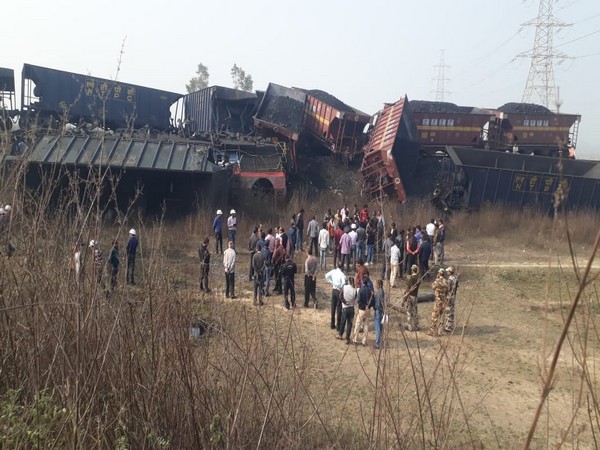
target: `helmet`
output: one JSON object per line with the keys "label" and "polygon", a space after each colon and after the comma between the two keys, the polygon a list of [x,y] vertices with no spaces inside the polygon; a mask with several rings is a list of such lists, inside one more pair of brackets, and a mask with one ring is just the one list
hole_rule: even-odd
{"label": "helmet", "polygon": [[97,241],[93,240],[90,240],[89,244],[89,248],[92,248],[96,246],[97,245]]}
{"label": "helmet", "polygon": [[223,214],[222,210],[218,209],[216,213],[218,215],[222,215]]}
{"label": "helmet", "polygon": [[230,214],[236,214],[236,213],[235,209],[231,209]]}
{"label": "helmet", "polygon": [[454,270],[452,266],[451,266],[447,268],[446,267],[446,272],[449,272],[453,274],[454,272]]}
{"label": "helmet", "polygon": [[352,223],[351,225],[351,229],[353,229],[353,230],[357,228],[356,225],[357,224]]}
{"label": "helmet", "polygon": [[135,236],[136,234],[136,230],[132,228],[129,232],[129,234]]}
{"label": "helmet", "polygon": [[7,212],[11,211],[11,209],[12,209],[10,205],[5,205],[4,207],[4,211]]}

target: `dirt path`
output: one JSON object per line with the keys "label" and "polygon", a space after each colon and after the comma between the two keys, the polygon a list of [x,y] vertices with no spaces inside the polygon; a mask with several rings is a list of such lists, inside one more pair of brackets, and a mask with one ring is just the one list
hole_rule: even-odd
{"label": "dirt path", "polygon": [[[304,308],[303,274],[296,278],[297,308],[291,311],[283,309],[283,296],[268,296],[264,310],[278,327],[294,325],[295,333],[314,357],[320,378],[313,380],[315,397],[321,399],[328,411],[338,411],[341,406],[361,409],[361,396],[372,397],[377,370],[384,359],[397,377],[411,378],[407,368],[417,355],[424,361],[426,371],[431,371],[443,351],[445,370],[455,370],[456,389],[460,392],[461,408],[459,414],[467,416],[470,424],[479,430],[482,441],[506,448],[522,441],[527,432],[540,396],[541,377],[562,326],[564,312],[569,299],[567,288],[555,275],[557,263],[548,271],[548,253],[507,249],[499,247],[466,253],[462,244],[447,247],[447,265],[453,265],[461,275],[456,314],[457,327],[454,334],[435,339],[426,335],[432,304],[419,303],[422,332],[410,333],[404,331],[405,316],[397,311],[390,311],[390,321],[386,328],[385,347],[381,352],[373,348],[374,338],[372,316],[369,321],[370,334],[368,347],[349,345],[335,338],[335,332],[330,329],[330,286],[326,284],[323,273],[319,274],[317,293],[320,308]],[[562,423],[568,423],[573,405],[573,390],[576,386],[573,353],[567,346],[560,360],[558,371],[560,382],[556,384],[547,410],[552,421],[548,423],[552,443],[558,440]],[[248,264],[247,255],[240,255],[237,289],[238,299],[233,301],[251,304],[252,294],[248,281],[242,282]],[[352,379],[352,396],[335,381],[341,374]],[[387,290],[391,304],[399,304],[404,289]],[[572,269],[567,264],[568,258],[562,256],[560,260],[564,274],[572,274]],[[223,298],[220,276],[216,280],[215,296]],[[430,282],[424,282],[420,294],[431,292]],[[375,278],[380,274],[380,265],[370,269]],[[588,262],[580,257],[578,263],[581,269]],[[596,348],[590,354],[589,359],[597,359]],[[600,269],[600,260],[595,260],[593,268]]]}

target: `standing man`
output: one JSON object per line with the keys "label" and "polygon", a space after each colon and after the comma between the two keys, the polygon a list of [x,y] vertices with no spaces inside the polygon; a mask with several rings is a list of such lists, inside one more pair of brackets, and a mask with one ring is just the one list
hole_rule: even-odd
{"label": "standing man", "polygon": [[361,221],[356,231],[356,257],[355,261],[358,260],[366,261],[366,245],[367,235],[366,230]]}
{"label": "standing man", "polygon": [[81,250],[83,246],[83,243],[77,242],[74,248],[73,261],[74,271],[75,269],[76,284],[79,286],[81,278],[81,265],[82,261],[81,254]]}
{"label": "standing man", "polygon": [[296,298],[294,280],[295,275],[297,272],[297,267],[294,261],[290,257],[289,255],[286,255],[286,260],[282,268],[282,274],[284,286],[284,306],[286,310],[290,310],[290,303],[288,300],[288,294],[291,301],[291,307],[294,308],[296,307]]}
{"label": "standing man", "polygon": [[[434,237],[436,229],[436,223],[434,218],[432,218],[425,228],[426,233],[429,238],[430,243],[434,243]],[[430,258],[433,258],[433,252],[431,252]]]}
{"label": "standing man", "polygon": [[304,284],[305,292],[304,307],[308,309],[309,303],[309,297],[313,297],[314,305],[315,310],[318,306],[316,295],[316,279],[318,268],[318,262],[316,256],[314,256],[312,252],[312,248],[309,248],[307,252],[307,257],[305,263],[305,273]]}
{"label": "standing man", "polygon": [[253,231],[249,239],[248,244],[248,249],[250,253],[250,259],[249,268],[248,281],[251,282],[253,281],[253,273],[254,275],[252,263],[253,256],[255,252],[256,246],[259,240],[259,236],[258,227],[254,227]]}
{"label": "standing man", "polygon": [[262,300],[263,279],[266,261],[266,257],[264,255],[261,250],[261,243],[257,243],[254,254],[252,257],[252,264],[254,276],[253,293],[253,304],[256,306],[261,306],[264,304]]}
{"label": "standing man", "polygon": [[118,241],[115,240],[109,254],[109,263],[111,267],[111,290],[114,290],[117,285],[117,279],[118,273],[120,266],[120,262],[118,254]]}
{"label": "standing man", "polygon": [[416,233],[416,229],[414,227],[411,232],[410,231],[407,237],[406,248],[406,255],[407,267],[411,266],[414,264],[418,264],[418,256],[420,249],[420,245],[415,233]]}
{"label": "standing man", "polygon": [[359,225],[364,228],[366,229],[368,223],[370,218],[369,216],[368,205],[365,204],[363,208],[359,213]]}
{"label": "standing man", "polygon": [[368,337],[368,323],[367,325],[368,310],[372,307],[373,293],[372,285],[369,285],[369,279],[368,275],[365,275],[358,293],[358,315],[355,324],[353,334],[353,343],[357,345],[359,332],[362,328],[363,332],[362,346],[366,346]]}
{"label": "standing man", "polygon": [[409,331],[419,331],[419,320],[417,307],[418,303],[418,291],[421,283],[417,265],[412,265],[410,269],[411,273],[406,277],[407,286],[404,303],[405,303],[408,322],[407,327]]}
{"label": "standing man", "polygon": [[448,274],[447,282],[449,291],[448,296],[448,301],[447,305],[445,309],[445,321],[444,332],[450,333],[454,330],[455,310],[456,293],[458,286],[458,281],[457,277],[454,273],[454,268],[451,266],[446,269],[446,273]]}
{"label": "standing man", "polygon": [[229,219],[228,217],[227,222],[229,237],[229,241],[233,242],[234,247],[235,249],[235,241],[238,222],[237,223],[237,218],[235,209],[231,209]]}
{"label": "standing man", "polygon": [[219,247],[221,253],[223,253],[223,249],[222,226],[222,212],[219,208],[216,213],[216,216],[213,222],[213,230],[215,238],[215,254],[219,254]]}
{"label": "standing man", "polygon": [[321,230],[319,233],[318,241],[320,254],[320,269],[323,270],[325,269],[326,265],[327,252],[329,248],[330,234],[327,228],[329,223],[324,222]]}
{"label": "standing man", "polygon": [[446,230],[444,222],[442,219],[438,219],[438,235],[436,252],[436,256],[440,265],[444,265],[444,259],[445,255],[444,248],[445,244]]}
{"label": "standing man", "polygon": [[400,263],[400,250],[397,244],[397,242],[393,242],[393,244],[390,250],[390,265],[391,269],[390,276],[390,287],[394,289]]}
{"label": "standing man", "polygon": [[274,293],[280,295],[283,293],[282,276],[282,267],[285,262],[285,255],[287,254],[279,238],[276,243],[275,251],[273,252],[272,259],[272,264],[275,281]]}
{"label": "standing man", "polygon": [[422,242],[419,253],[419,259],[420,271],[423,276],[429,279],[429,260],[432,252],[431,249],[431,243],[427,234],[422,234]]}
{"label": "standing man", "polygon": [[103,253],[101,249],[100,249],[96,240],[91,240],[89,244],[89,248],[91,248],[93,252],[93,261],[94,273],[97,283],[100,284],[102,283],[103,267],[104,262]]}
{"label": "standing man", "polygon": [[335,269],[342,260],[341,253],[341,238],[344,234],[344,227],[342,222],[338,222],[337,227],[334,232],[334,259],[333,264]]}
{"label": "standing man", "polygon": [[444,277],[445,273],[445,269],[441,268],[438,271],[436,280],[432,283],[432,289],[434,290],[435,298],[434,305],[432,310],[431,323],[428,335],[433,336],[439,336],[440,334],[441,316],[443,313],[448,300],[448,285]]}
{"label": "standing man", "polygon": [[340,326],[338,328],[338,339],[342,339],[345,329],[346,333],[346,345],[350,344],[350,337],[352,329],[352,324],[354,317],[355,308],[357,296],[357,290],[355,286],[353,277],[349,277],[346,284],[343,287],[340,293],[340,301],[342,305],[341,320]]}
{"label": "standing man", "polygon": [[351,229],[350,233],[348,233],[351,239],[351,253],[350,264],[354,264],[356,260],[357,256],[357,238],[358,236],[356,231],[357,227],[355,223],[351,223]]}
{"label": "standing man", "polygon": [[313,254],[316,255],[318,254],[318,247],[319,225],[315,215],[312,219],[309,223],[307,229],[307,234],[310,240],[309,248],[313,250]]}
{"label": "standing man", "polygon": [[234,299],[238,297],[235,296],[235,271],[236,253],[234,249],[233,242],[228,241],[228,248],[223,253],[223,261],[225,274],[226,292],[226,298]]}
{"label": "standing man", "polygon": [[376,349],[380,349],[382,340],[382,330],[383,326],[382,321],[384,316],[385,310],[385,295],[383,287],[383,280],[379,279],[377,282],[377,289],[374,295],[373,305],[374,315],[375,344],[374,347]]}
{"label": "standing man", "polygon": [[297,231],[296,227],[295,222],[293,219],[290,224],[290,228],[288,229],[289,243],[290,241],[289,250],[290,248],[289,253],[292,258],[294,257],[295,247],[296,249],[297,237]]}
{"label": "standing man", "polygon": [[350,228],[346,227],[340,239],[341,264],[342,269],[346,265],[346,273],[349,273],[350,261],[351,257],[352,239],[349,234]]}
{"label": "standing man", "polygon": [[210,292],[208,282],[208,278],[210,266],[210,253],[208,247],[209,241],[208,237],[204,239],[202,244],[198,251],[200,262],[200,291]]}
{"label": "standing man", "polygon": [[367,255],[365,265],[373,265],[374,261],[375,245],[376,240],[376,236],[375,229],[369,223],[366,229],[366,239]]}
{"label": "standing man", "polygon": [[297,245],[296,250],[302,250],[303,241],[304,221],[304,209],[301,209],[296,218],[295,224],[296,228],[296,243]]}
{"label": "standing man", "polygon": [[[339,266],[325,274],[325,280],[332,285],[331,306],[331,320],[330,325],[331,329],[339,329],[341,321],[341,303],[339,295],[341,290],[346,282],[346,277],[342,270],[342,264],[340,262]],[[337,320],[335,319],[337,314]]]}
{"label": "standing man", "polygon": [[382,251],[383,249],[383,259],[382,276],[381,278],[385,279],[389,279],[391,274],[391,268],[390,264],[391,256],[391,248],[393,247],[394,243],[390,232],[388,232],[386,239],[383,244]]}
{"label": "standing man", "polygon": [[127,284],[135,285],[135,281],[134,277],[135,267],[136,254],[139,243],[138,239],[136,235],[136,230],[132,228],[129,232],[130,237],[129,238],[126,246],[127,266],[126,280]]}

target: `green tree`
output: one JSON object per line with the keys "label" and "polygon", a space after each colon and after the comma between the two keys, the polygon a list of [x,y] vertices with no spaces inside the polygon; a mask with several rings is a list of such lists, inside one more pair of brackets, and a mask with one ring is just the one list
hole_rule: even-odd
{"label": "green tree", "polygon": [[186,84],[186,89],[188,93],[191,93],[202,89],[208,87],[209,81],[209,72],[207,67],[203,64],[199,63],[197,67],[196,75],[190,79],[189,84]]}
{"label": "green tree", "polygon": [[231,74],[233,82],[234,88],[249,92],[253,91],[253,80],[251,75],[246,73],[242,68],[234,64],[231,70]]}

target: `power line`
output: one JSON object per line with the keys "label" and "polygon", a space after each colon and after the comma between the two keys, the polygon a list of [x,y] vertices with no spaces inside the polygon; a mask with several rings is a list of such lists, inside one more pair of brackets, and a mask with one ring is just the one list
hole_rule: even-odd
{"label": "power line", "polygon": [[553,39],[555,30],[568,26],[567,24],[557,20],[553,14],[553,6],[554,0],[540,0],[538,14],[536,18],[521,25],[535,27],[534,45],[532,50],[519,54],[518,57],[526,57],[531,59],[530,70],[522,98],[522,102],[539,103],[547,107],[554,107],[557,98],[554,74],[554,61],[567,59],[566,55],[555,50]]}
{"label": "power line", "polygon": [[555,46],[555,48],[557,47],[561,47],[568,44],[578,41],[593,35],[600,33],[600,29],[599,29],[579,37],[565,42],[560,43],[560,44]]}
{"label": "power line", "polygon": [[437,88],[435,92],[436,93],[435,100],[438,101],[444,101],[446,94],[450,94],[450,92],[446,90],[445,86],[445,82],[449,80],[445,76],[445,70],[450,67],[444,63],[444,58],[445,50],[440,50],[440,63],[434,66],[438,69],[437,82]]}

